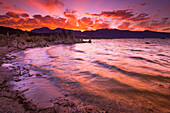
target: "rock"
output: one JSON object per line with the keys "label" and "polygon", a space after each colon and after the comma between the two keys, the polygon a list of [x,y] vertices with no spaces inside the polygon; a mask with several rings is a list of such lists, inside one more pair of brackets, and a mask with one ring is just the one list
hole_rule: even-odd
{"label": "rock", "polygon": [[36,74],[36,76],[41,77],[43,75],[41,74]]}
{"label": "rock", "polygon": [[26,89],[20,92],[21,93],[23,93],[29,90],[29,88]]}
{"label": "rock", "polygon": [[150,42],[145,42],[145,44],[150,44]]}
{"label": "rock", "polygon": [[21,81],[21,79],[16,79],[15,82],[17,82]]}
{"label": "rock", "polygon": [[161,84],[158,85],[161,87],[163,87],[163,85]]}
{"label": "rock", "polygon": [[34,82],[31,82],[31,84],[34,84]]}

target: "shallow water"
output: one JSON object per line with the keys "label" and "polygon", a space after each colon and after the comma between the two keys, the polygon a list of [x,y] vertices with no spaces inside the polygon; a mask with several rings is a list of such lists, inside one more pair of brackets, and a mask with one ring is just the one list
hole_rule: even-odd
{"label": "shallow water", "polygon": [[[26,95],[34,101],[43,106],[52,106],[48,100],[55,97],[55,95],[59,95],[63,93],[69,94],[77,98],[85,101],[87,97],[82,97],[82,95],[97,95],[103,98],[112,99],[118,102],[122,102],[127,104],[146,108],[147,109],[156,109],[162,111],[169,111],[168,107],[170,102],[170,65],[170,39],[108,39],[106,40],[92,40],[93,43],[88,43],[68,45],[58,45],[49,47],[41,48],[33,48],[14,54],[19,57],[12,62],[13,65],[21,65],[27,67],[34,76],[26,78],[25,77],[23,81],[15,83],[17,87],[22,87],[21,89],[28,88],[29,86],[30,90],[25,92]],[[36,76],[35,77],[36,73],[42,74],[42,76]],[[97,100],[101,102],[101,99]],[[24,86],[23,84],[28,84]]]}

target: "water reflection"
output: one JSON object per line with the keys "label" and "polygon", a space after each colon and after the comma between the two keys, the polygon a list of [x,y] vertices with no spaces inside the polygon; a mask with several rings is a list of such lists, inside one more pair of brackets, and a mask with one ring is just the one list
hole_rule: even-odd
{"label": "water reflection", "polygon": [[[19,58],[17,62],[21,62],[19,64],[30,65],[30,69],[42,73],[40,74],[47,75],[45,79],[49,80],[56,85],[50,83],[50,87],[60,87],[64,87],[63,89],[75,94],[75,92],[81,94],[81,92],[86,91],[91,93],[95,95],[99,95],[106,98],[115,99],[119,101],[123,101],[128,104],[132,103],[138,106],[147,106],[156,107],[160,110],[167,110],[170,96],[169,97],[170,79],[170,64],[169,66],[170,58],[170,45],[170,40],[148,39],[144,40],[136,39],[116,39],[114,40],[93,40],[93,43],[78,44],[72,45],[60,45],[43,48],[29,49],[23,52],[24,56]],[[146,44],[145,42],[149,42],[151,44]],[[147,105],[149,100],[150,105]],[[156,101],[155,98],[159,98]]]}

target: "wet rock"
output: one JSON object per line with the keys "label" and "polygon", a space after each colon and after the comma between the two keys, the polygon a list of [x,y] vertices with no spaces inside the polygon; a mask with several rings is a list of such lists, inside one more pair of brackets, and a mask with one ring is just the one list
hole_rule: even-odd
{"label": "wet rock", "polygon": [[63,96],[67,97],[69,95],[66,94]]}
{"label": "wet rock", "polygon": [[159,84],[160,87],[165,87],[161,84]]}
{"label": "wet rock", "polygon": [[22,80],[23,79],[16,79],[15,82],[18,82]]}
{"label": "wet rock", "polygon": [[36,74],[37,77],[42,77],[42,74]]}
{"label": "wet rock", "polygon": [[145,44],[150,44],[150,42],[145,42]]}
{"label": "wet rock", "polygon": [[21,93],[23,93],[29,90],[29,88],[26,89],[20,92]]}
{"label": "wet rock", "polygon": [[26,77],[32,77],[34,75],[28,74],[26,74]]}

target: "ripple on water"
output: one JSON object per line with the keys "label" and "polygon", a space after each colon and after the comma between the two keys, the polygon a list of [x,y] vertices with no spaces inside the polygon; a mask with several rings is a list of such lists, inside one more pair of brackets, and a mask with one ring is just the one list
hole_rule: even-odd
{"label": "ripple on water", "polygon": [[[89,44],[64,45],[60,45],[54,46],[47,48],[41,48],[41,52],[39,49],[29,49],[20,63],[20,64],[25,63],[25,65],[29,65],[29,69],[36,71],[42,74],[42,77],[36,77],[32,78],[35,83],[31,86],[35,92],[33,92],[32,99],[35,93],[42,93],[44,98],[46,94],[55,96],[58,92],[52,91],[54,90],[58,91],[58,89],[66,90],[69,91],[76,94],[74,95],[80,95],[79,99],[86,100],[90,98],[86,95],[93,95],[94,98],[97,95],[99,95],[103,98],[117,95],[117,96],[125,99],[130,102],[129,97],[134,101],[132,102],[140,103],[140,105],[144,105],[149,101],[156,102],[156,104],[163,103],[167,103],[164,99],[169,96],[164,96],[163,90],[167,92],[170,90],[165,89],[166,84],[169,85],[170,81],[170,77],[166,75],[170,72],[168,67],[165,67],[169,65],[169,49],[166,47],[170,45],[165,46],[162,44],[158,45],[158,44],[148,40],[145,41],[145,39],[140,42],[139,40],[133,40],[124,39],[120,40],[99,40],[95,43]],[[159,97],[159,95],[163,102],[153,99]],[[95,103],[103,102],[99,98]],[[30,82],[27,78],[25,82],[30,84],[31,80]],[[30,66],[27,61],[27,60],[32,61]],[[145,44],[146,41],[152,44]],[[36,92],[37,88],[41,92]],[[152,47],[152,45],[156,45],[156,47]],[[35,97],[41,96],[39,94]],[[21,83],[25,83],[22,80]],[[87,91],[86,94],[83,92]]]}
{"label": "ripple on water", "polygon": [[133,76],[138,77],[142,79],[149,80],[147,81],[153,80],[167,82],[167,83],[170,82],[170,77],[166,77],[158,75],[152,75],[141,73],[130,71],[125,70],[113,65],[111,65],[98,61],[93,62],[103,67],[111,70],[115,70],[122,73],[123,74],[130,76]]}

